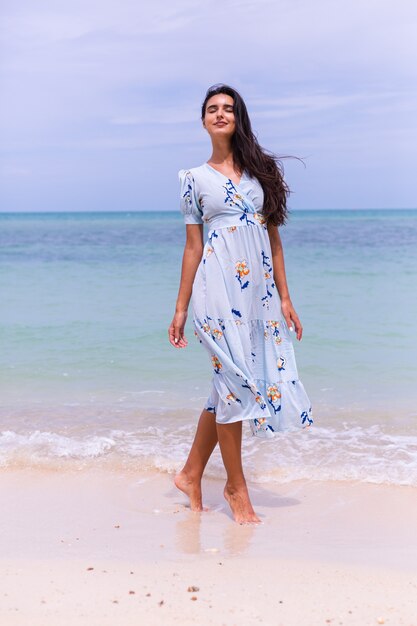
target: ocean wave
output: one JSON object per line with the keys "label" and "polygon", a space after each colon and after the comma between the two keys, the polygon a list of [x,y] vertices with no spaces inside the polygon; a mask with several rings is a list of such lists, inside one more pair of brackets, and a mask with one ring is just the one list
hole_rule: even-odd
{"label": "ocean wave", "polygon": [[[389,433],[378,425],[363,427],[344,422],[339,428],[312,427],[296,433],[283,433],[271,441],[257,441],[249,435],[244,437],[243,448],[244,465],[248,480],[257,483],[284,483],[301,479],[320,481],[354,481],[417,486],[417,435],[396,433]],[[115,470],[176,472],[181,466],[187,455],[195,428],[189,424],[175,428],[152,426],[131,431],[110,429],[97,432],[82,431],[69,433],[36,430],[30,432],[6,430],[0,433],[0,465],[4,468],[82,469],[92,467],[109,467]],[[224,474],[220,453],[216,450],[207,468],[207,477],[222,478]]]}

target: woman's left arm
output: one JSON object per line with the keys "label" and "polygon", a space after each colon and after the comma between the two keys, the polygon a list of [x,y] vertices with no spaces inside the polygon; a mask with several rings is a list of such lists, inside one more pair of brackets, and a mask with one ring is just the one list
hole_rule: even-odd
{"label": "woman's left arm", "polygon": [[296,312],[292,304],[289,292],[286,276],[283,249],[280,235],[277,227],[272,225],[268,225],[268,232],[271,246],[273,271],[274,279],[280,296],[282,313],[289,328],[295,327],[296,336],[299,341],[302,338],[303,328]]}

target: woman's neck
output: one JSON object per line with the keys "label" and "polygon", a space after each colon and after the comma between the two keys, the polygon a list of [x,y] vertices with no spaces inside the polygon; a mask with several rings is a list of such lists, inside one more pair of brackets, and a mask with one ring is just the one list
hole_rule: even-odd
{"label": "woman's neck", "polygon": [[218,165],[224,165],[233,166],[234,163],[232,147],[229,141],[225,142],[216,142],[216,144],[213,144],[212,154],[209,161]]}

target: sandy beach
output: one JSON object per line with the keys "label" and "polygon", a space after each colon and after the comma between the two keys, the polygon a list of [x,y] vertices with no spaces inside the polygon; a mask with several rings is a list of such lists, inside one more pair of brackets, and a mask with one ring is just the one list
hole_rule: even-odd
{"label": "sandy beach", "polygon": [[417,501],[415,488],[347,482],[296,481],[282,485],[251,485],[252,500],[264,523],[258,527],[235,525],[221,496],[222,481],[205,481],[205,503],[210,510],[200,514],[190,512],[182,495],[172,485],[172,475],[156,473],[126,473],[103,470],[66,471],[8,470],[1,473],[0,490],[4,513],[1,518],[1,624],[41,626],[133,624],[197,624],[206,625],[263,624],[278,626],[336,624],[363,626],[377,624],[416,626],[417,620],[416,602],[417,592]]}

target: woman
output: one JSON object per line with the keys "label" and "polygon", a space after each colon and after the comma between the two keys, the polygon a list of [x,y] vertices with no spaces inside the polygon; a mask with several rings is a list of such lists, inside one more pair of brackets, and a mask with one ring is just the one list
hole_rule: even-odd
{"label": "woman", "polygon": [[[290,333],[295,329],[297,339],[301,341],[303,328],[291,302],[286,279],[282,246],[277,226],[284,224],[287,216],[286,200],[289,190],[283,178],[278,160],[260,147],[252,131],[245,103],[237,91],[226,85],[217,85],[208,90],[202,106],[202,123],[212,141],[212,155],[205,164],[189,170],[180,170],[181,208],[186,224],[186,239],[176,311],[168,332],[173,347],[184,348],[187,344],[184,330],[189,302],[192,294],[195,334],[209,354],[213,368],[213,378],[209,397],[200,417],[194,441],[184,468],[175,478],[175,485],[190,498],[191,510],[202,511],[201,479],[206,465],[218,441],[227,475],[224,495],[230,506],[235,520],[240,523],[256,523],[260,521],[252,507],[243,471],[241,455],[242,422],[248,419],[254,436],[274,437],[276,433],[304,428],[312,423],[310,402],[298,376]],[[203,223],[209,224],[208,240],[203,244]]]}

